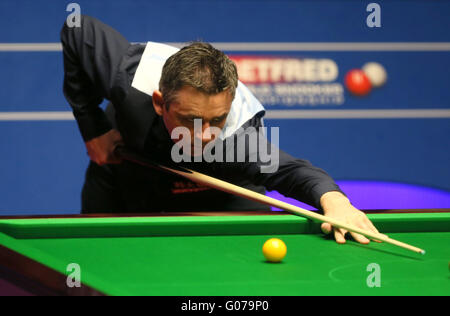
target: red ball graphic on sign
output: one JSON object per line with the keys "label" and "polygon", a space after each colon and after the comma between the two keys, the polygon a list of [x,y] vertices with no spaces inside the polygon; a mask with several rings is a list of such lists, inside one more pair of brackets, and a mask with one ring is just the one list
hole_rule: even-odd
{"label": "red ball graphic on sign", "polygon": [[368,94],[372,89],[372,85],[369,79],[365,73],[362,70],[358,69],[352,69],[346,74],[345,79],[345,84],[348,90],[353,94],[359,96],[364,96]]}

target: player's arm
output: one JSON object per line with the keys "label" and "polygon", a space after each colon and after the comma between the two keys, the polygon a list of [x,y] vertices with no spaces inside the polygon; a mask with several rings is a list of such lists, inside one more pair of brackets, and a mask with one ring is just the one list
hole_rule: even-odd
{"label": "player's arm", "polygon": [[325,194],[329,192],[337,192],[341,196],[346,198],[344,193],[329,175],[323,169],[313,166],[309,161],[293,157],[282,150],[278,150],[278,162],[277,169],[272,172],[261,172],[263,166],[267,164],[259,162],[254,163],[250,163],[246,169],[250,178],[258,185],[262,185],[268,190],[275,190],[288,197],[290,197],[315,207],[319,210],[325,211],[321,202]]}
{"label": "player's arm", "polygon": [[[370,231],[378,233],[378,231],[364,213],[357,209],[352,205],[347,197],[328,174],[320,168],[315,167],[307,161],[293,158],[287,154],[280,151],[280,161],[279,170],[266,176],[260,175],[263,185],[271,190],[276,190],[286,196],[291,197],[316,207],[323,211],[324,215]],[[345,243],[345,237],[347,231],[337,228],[336,229],[326,222],[321,225],[322,231],[326,234],[333,234],[337,243]],[[352,237],[357,241],[364,244],[370,243],[366,237],[355,233],[351,233]]]}
{"label": "player's arm", "polygon": [[[280,154],[280,163],[279,170],[273,174],[261,177],[262,184],[267,188],[271,190],[276,190],[286,196],[291,197],[316,207],[323,211],[324,215],[370,231],[378,233],[378,231],[364,213],[357,209],[352,205],[347,197],[335,183],[333,179],[323,170],[313,166],[307,161],[291,158],[286,153]],[[337,243],[345,243],[347,231],[337,228],[336,229],[326,222],[321,225],[322,231],[326,234],[333,234]],[[355,233],[351,233],[352,237],[359,243],[366,244],[370,241],[365,237]]]}
{"label": "player's arm", "polygon": [[[330,176],[323,170],[314,166],[309,162],[304,160],[296,159],[285,153],[280,150],[280,161],[279,170],[271,174],[265,176],[263,174],[261,180],[265,187],[271,190],[276,190],[286,196],[291,197],[316,207],[323,211],[324,215],[370,231],[378,233],[378,231],[364,213],[354,207],[346,196]],[[345,243],[345,237],[347,231],[337,228],[336,229],[326,222],[321,225],[322,231],[326,234],[333,234],[337,243]],[[352,237],[359,243],[366,244],[370,241],[365,237],[355,233],[351,233]]]}
{"label": "player's arm", "polygon": [[[309,162],[305,160],[295,158],[271,145],[266,139],[264,135],[258,134],[264,141],[258,143],[268,147],[267,152],[271,151],[272,158],[277,164],[275,168],[272,168],[272,172],[266,172],[271,169],[262,168],[266,163],[262,163],[260,158],[262,149],[258,148],[257,152],[253,152],[247,147],[248,159],[246,163],[242,163],[228,164],[228,168],[235,169],[226,171],[228,175],[232,175],[235,179],[230,179],[231,182],[236,181],[240,178],[249,180],[255,184],[264,186],[267,190],[275,190],[288,197],[290,197],[313,206],[322,211],[325,215],[374,232],[378,232],[365,214],[352,206],[349,200],[330,176],[323,170],[314,166]],[[344,243],[346,231],[335,229],[330,225],[326,223],[321,226],[324,233],[329,233],[333,232],[335,238],[338,243]],[[363,236],[351,233],[357,242],[364,243],[370,242]],[[222,177],[228,177],[224,173]]]}
{"label": "player's arm", "polygon": [[130,44],[117,32],[94,18],[82,16],[80,27],[70,27],[65,24],[61,32],[61,40],[63,48],[64,68],[64,93],[66,98],[71,106],[89,155],[92,160],[99,164],[120,162],[113,154],[115,146],[122,141],[120,133],[113,129],[100,105],[104,99],[113,100],[118,94],[114,92],[113,87],[122,57],[126,52]]}

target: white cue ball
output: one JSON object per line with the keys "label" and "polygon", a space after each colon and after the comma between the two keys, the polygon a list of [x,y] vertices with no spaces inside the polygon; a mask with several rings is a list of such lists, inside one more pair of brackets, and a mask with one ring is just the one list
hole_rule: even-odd
{"label": "white cue ball", "polygon": [[365,64],[362,68],[362,69],[369,79],[373,87],[380,87],[386,83],[387,79],[387,73],[385,69],[381,64],[374,62],[370,62]]}

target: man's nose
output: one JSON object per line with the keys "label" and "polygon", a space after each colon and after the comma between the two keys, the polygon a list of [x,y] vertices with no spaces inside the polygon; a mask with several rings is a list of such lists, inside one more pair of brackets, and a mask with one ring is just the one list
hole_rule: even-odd
{"label": "man's nose", "polygon": [[202,136],[201,138],[203,143],[206,143],[211,141],[212,139],[213,141],[213,134],[211,133],[210,126],[209,122],[205,122],[202,127]]}
{"label": "man's nose", "polygon": [[215,136],[212,132],[211,130],[211,126],[209,122],[202,121],[201,124],[196,125],[194,129],[194,139],[198,141],[202,140],[201,141],[204,145],[214,140]]}

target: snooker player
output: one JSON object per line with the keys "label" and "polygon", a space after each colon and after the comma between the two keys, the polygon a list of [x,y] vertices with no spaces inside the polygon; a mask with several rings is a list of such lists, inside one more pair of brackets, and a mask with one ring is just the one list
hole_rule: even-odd
{"label": "snooker player", "polygon": [[[64,93],[71,106],[91,160],[87,171],[82,193],[82,213],[99,213],[175,211],[220,211],[270,210],[266,207],[243,198],[197,185],[179,177],[124,161],[114,155],[114,150],[119,145],[123,145],[164,164],[173,164],[173,132],[178,128],[184,128],[191,132],[193,142],[200,140],[201,150],[211,143],[235,144],[232,149],[241,150],[236,144],[243,144],[238,140],[251,136],[246,131],[257,134],[259,146],[277,154],[275,167],[269,172],[262,172],[264,166],[259,149],[255,150],[245,144],[245,161],[181,162],[183,166],[232,183],[263,194],[265,189],[276,190],[284,195],[315,206],[326,215],[373,232],[377,231],[365,214],[352,206],[348,199],[327,173],[304,160],[297,159],[280,150],[276,150],[260,131],[263,124],[264,108],[245,86],[239,82],[235,65],[227,56],[207,43],[194,43],[179,50],[170,46],[151,42],[144,44],[131,44],[115,30],[92,17],[82,16],[80,27],[63,26],[61,33],[64,62]],[[324,223],[321,229],[326,233],[333,232],[337,243],[345,243],[345,231]],[[351,232],[352,238],[361,243],[369,243],[368,238]],[[110,101],[105,110],[100,106],[104,99]],[[221,131],[220,135],[209,132],[212,128]],[[231,150],[226,145],[224,156]],[[193,127],[200,126],[200,133]],[[193,145],[191,155],[196,151]]]}

